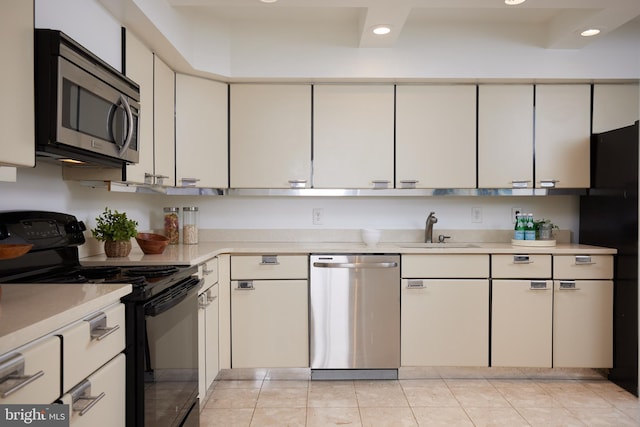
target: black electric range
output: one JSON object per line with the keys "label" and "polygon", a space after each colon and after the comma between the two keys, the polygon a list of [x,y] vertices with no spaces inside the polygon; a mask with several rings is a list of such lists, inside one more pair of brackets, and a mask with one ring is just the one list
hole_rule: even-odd
{"label": "black electric range", "polygon": [[29,252],[18,258],[0,260],[0,283],[77,284],[98,283],[127,283],[132,285],[132,293],[121,299],[125,305],[127,378],[126,383],[127,427],[199,425],[197,338],[197,293],[202,281],[197,278],[197,266],[165,265],[113,266],[82,267],[79,260],[78,247],[85,243],[84,233],[86,226],[72,215],[43,211],[0,211],[0,244],[33,244]]}

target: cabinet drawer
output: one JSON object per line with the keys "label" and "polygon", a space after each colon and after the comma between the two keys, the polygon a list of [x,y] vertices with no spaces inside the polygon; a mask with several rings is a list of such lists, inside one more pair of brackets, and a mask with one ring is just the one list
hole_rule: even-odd
{"label": "cabinet drawer", "polygon": [[607,255],[558,255],[553,258],[554,263],[553,270],[553,277],[557,279],[613,279],[613,256]]}
{"label": "cabinet drawer", "polygon": [[50,404],[60,395],[60,339],[56,336],[50,336],[19,348],[4,355],[0,356],[0,404]]}
{"label": "cabinet drawer", "polygon": [[489,256],[481,254],[457,255],[438,255],[403,255],[401,265],[401,276],[404,278],[485,278],[489,277]]}
{"label": "cabinet drawer", "polygon": [[265,279],[307,279],[308,275],[308,257],[292,255],[292,256],[273,255],[265,254],[267,255],[249,256],[231,256],[231,279],[236,280]]}
{"label": "cabinet drawer", "polygon": [[60,400],[62,404],[68,404],[70,409],[70,426],[76,427],[111,426],[125,426],[125,386],[126,376],[125,372],[126,366],[124,354],[120,354],[77,386],[70,392],[62,396]]}
{"label": "cabinet drawer", "polygon": [[207,261],[199,266],[200,277],[204,278],[204,282],[202,286],[203,290],[208,288],[212,285],[218,282],[218,258],[214,258]]}
{"label": "cabinet drawer", "polygon": [[493,278],[550,278],[552,273],[551,262],[551,255],[513,254],[515,255],[492,255],[491,259],[492,275]]}
{"label": "cabinet drawer", "polygon": [[59,331],[58,335],[62,336],[63,360],[63,376],[62,391],[65,392],[76,385],[83,379],[103,365],[124,349],[125,345],[125,312],[123,304],[118,303],[96,313]]}

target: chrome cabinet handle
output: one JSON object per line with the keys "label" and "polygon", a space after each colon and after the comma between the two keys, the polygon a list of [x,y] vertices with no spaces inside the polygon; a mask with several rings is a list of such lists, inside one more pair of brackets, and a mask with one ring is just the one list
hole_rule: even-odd
{"label": "chrome cabinet handle", "polygon": [[279,265],[277,255],[263,255],[261,259],[262,259],[260,265]]}
{"label": "chrome cabinet handle", "polygon": [[551,179],[547,179],[549,180],[540,180],[540,186],[543,188],[554,188],[559,181],[560,180]]}
{"label": "chrome cabinet handle", "polygon": [[416,188],[416,184],[420,181],[416,180],[400,180],[401,188],[412,188],[410,189]]}
{"label": "chrome cabinet handle", "polygon": [[513,258],[513,264],[530,264],[534,262],[531,260],[529,255],[514,255]]}
{"label": "chrome cabinet handle", "polygon": [[254,286],[253,281],[239,281],[236,290],[244,290],[242,291],[249,290],[255,290]]}
{"label": "chrome cabinet handle", "polygon": [[188,178],[184,177],[186,178],[181,178],[182,186],[185,187],[192,187],[196,186],[197,182],[198,182],[201,180],[197,178]]}
{"label": "chrome cabinet handle", "polygon": [[590,255],[576,255],[575,258],[575,265],[591,265],[596,264],[596,263],[592,261],[592,259]]}
{"label": "chrome cabinet handle", "polygon": [[541,290],[547,290],[551,289],[547,287],[547,282],[545,281],[531,281],[530,283],[530,287],[529,289],[534,291]]}
{"label": "chrome cabinet handle", "polygon": [[5,398],[37,380],[43,376],[44,372],[41,370],[32,375],[24,375],[24,367],[25,363],[24,356],[18,353],[6,360],[0,363],[0,378],[4,378],[4,381],[0,385],[0,391],[5,383],[17,380],[21,382],[7,388],[2,392],[1,397]]}
{"label": "chrome cabinet handle", "polygon": [[376,189],[385,189],[389,187],[390,181],[388,180],[372,180],[373,188]]}
{"label": "chrome cabinet handle", "polygon": [[512,184],[512,188],[528,188],[529,184],[532,181],[528,180],[512,180],[511,183]]}
{"label": "chrome cabinet handle", "polygon": [[306,188],[307,180],[288,180],[288,182],[290,186],[290,188]]}
{"label": "chrome cabinet handle", "polygon": [[425,288],[423,280],[408,280],[406,289],[423,289]]}
{"label": "chrome cabinet handle", "polygon": [[107,327],[107,320],[105,312],[99,312],[88,318],[84,319],[84,321],[88,322],[90,326],[90,334],[91,340],[96,340],[100,341],[120,329],[120,325],[116,325],[112,327]]}
{"label": "chrome cabinet handle", "polygon": [[77,408],[73,404],[73,410],[77,412],[79,411],[79,415],[82,416],[86,414],[89,411],[102,399],[106,396],[105,392],[102,392],[97,396],[78,397],[78,401],[83,400],[89,400],[90,402],[81,409]]}
{"label": "chrome cabinet handle", "polygon": [[559,290],[573,291],[580,290],[580,288],[576,287],[576,282],[574,281],[560,281],[559,286]]}

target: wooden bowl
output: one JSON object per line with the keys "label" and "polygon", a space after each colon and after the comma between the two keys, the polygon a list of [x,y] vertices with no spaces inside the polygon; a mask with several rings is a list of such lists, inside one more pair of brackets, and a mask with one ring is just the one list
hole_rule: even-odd
{"label": "wooden bowl", "polygon": [[138,244],[142,250],[144,254],[162,254],[169,242],[169,238],[165,236],[160,234],[150,233],[138,233],[136,236],[136,240]]}
{"label": "wooden bowl", "polygon": [[3,260],[17,258],[26,254],[34,246],[31,244],[0,244],[0,260]]}

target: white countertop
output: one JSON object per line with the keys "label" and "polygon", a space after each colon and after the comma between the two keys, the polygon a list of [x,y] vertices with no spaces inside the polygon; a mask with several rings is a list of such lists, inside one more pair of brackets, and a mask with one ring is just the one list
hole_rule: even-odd
{"label": "white countertop", "polygon": [[118,301],[124,296],[131,292],[131,285],[127,284],[1,284],[2,292],[0,296],[0,355],[48,334],[69,324],[79,320],[100,309]]}
{"label": "white countertop", "polygon": [[336,242],[266,242],[227,241],[223,242],[202,242],[196,245],[168,245],[163,254],[153,255],[146,255],[135,245],[128,257],[114,258],[109,258],[102,254],[83,258],[79,261],[85,266],[112,265],[126,266],[137,265],[196,265],[220,254],[297,254],[320,253],[386,253],[419,254],[518,254],[526,253],[551,254],[578,254],[585,255],[608,254],[616,254],[616,249],[584,245],[559,243],[555,246],[546,247],[530,246],[514,246],[509,243],[471,243],[474,247],[446,247],[446,243],[442,248],[427,248],[405,247],[406,243],[390,243],[384,242],[372,247],[367,246],[362,243]]}

